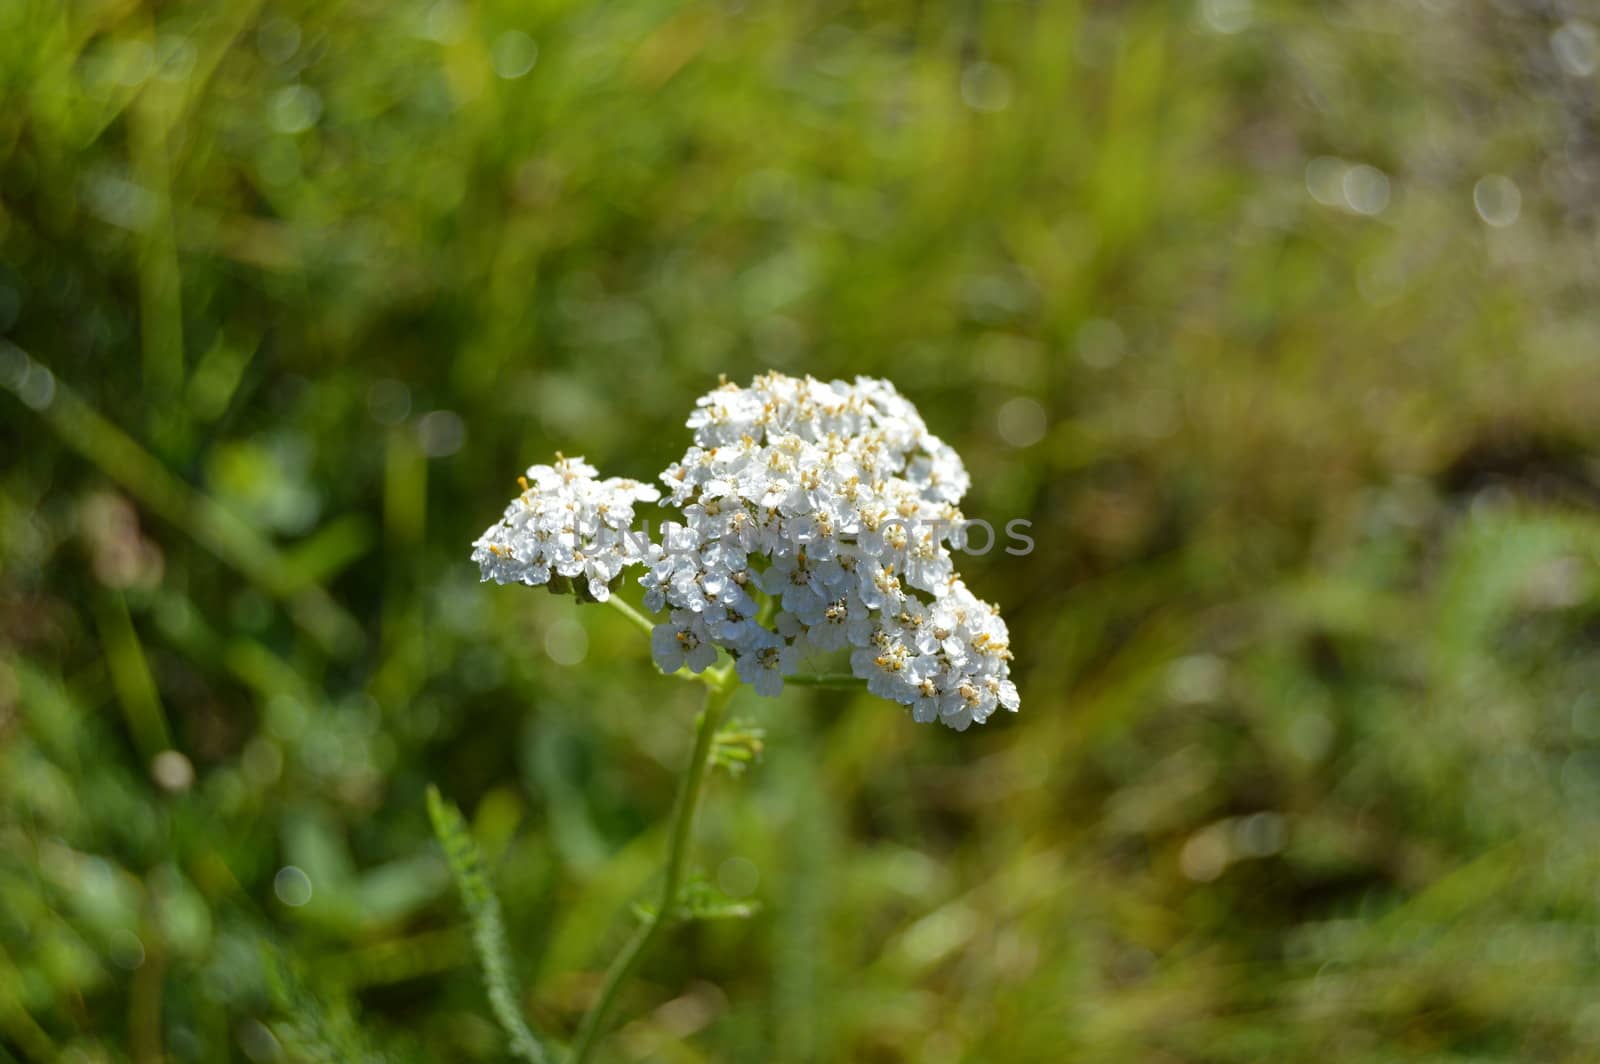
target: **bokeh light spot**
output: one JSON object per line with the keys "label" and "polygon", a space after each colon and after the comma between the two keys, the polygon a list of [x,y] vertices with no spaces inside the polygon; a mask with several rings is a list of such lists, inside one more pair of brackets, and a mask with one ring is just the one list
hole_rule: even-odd
{"label": "bokeh light spot", "polygon": [[465,27],[466,15],[461,4],[452,0],[439,0],[428,10],[423,31],[423,36],[440,44],[452,44],[460,38]]}
{"label": "bokeh light spot", "polygon": [[16,387],[16,393],[21,401],[30,408],[36,411],[42,411],[49,408],[54,399],[56,391],[56,381],[51,371],[45,367],[36,363],[29,363],[26,373]]}
{"label": "bokeh light spot", "polygon": [[1285,847],[1288,837],[1288,826],[1286,818],[1280,813],[1265,811],[1240,818],[1234,824],[1234,844],[1242,856],[1264,858],[1280,853]]}
{"label": "bokeh light spot", "polygon": [[1367,164],[1357,164],[1346,170],[1341,180],[1341,189],[1346,204],[1351,210],[1363,215],[1374,216],[1382,213],[1390,202],[1390,181],[1383,172]]}
{"label": "bokeh light spot", "polygon": [[322,113],[322,103],[320,95],[308,86],[297,84],[284,87],[274,94],[269,105],[269,120],[273,128],[281,133],[292,135],[306,131],[316,124]]}
{"label": "bokeh light spot", "polygon": [[997,428],[1001,437],[1013,447],[1024,448],[1038,443],[1045,435],[1047,428],[1047,415],[1042,405],[1028,397],[1017,397],[1008,401],[1001,406],[997,414]]}
{"label": "bokeh light spot", "polygon": [[1188,704],[1197,704],[1215,701],[1222,695],[1227,675],[1227,667],[1223,659],[1211,654],[1198,654],[1182,658],[1172,664],[1167,673],[1167,693],[1175,701]]}
{"label": "bokeh light spot", "polygon": [[531,71],[537,62],[539,51],[536,42],[527,34],[521,31],[513,30],[499,34],[492,47],[492,61],[497,76],[508,80],[521,78]]}
{"label": "bokeh light spot", "polygon": [[1198,831],[1184,843],[1179,855],[1180,870],[1185,877],[1196,882],[1211,882],[1220,877],[1226,869],[1231,859],[1231,849],[1227,835],[1217,824]]}
{"label": "bokeh light spot", "polygon": [[1342,183],[1348,165],[1343,160],[1329,156],[1321,156],[1309,160],[1305,172],[1305,180],[1307,191],[1316,202],[1325,206],[1342,206],[1344,202]]}
{"label": "bokeh light spot", "polygon": [[1222,34],[1236,34],[1248,28],[1252,21],[1254,12],[1252,0],[1201,0],[1199,7],[1199,14],[1202,21],[1209,29]]}
{"label": "bokeh light spot", "polygon": [[460,451],[465,442],[466,430],[464,420],[452,410],[436,410],[423,415],[417,423],[418,442],[426,456],[434,458],[448,457]]}
{"label": "bokeh light spot", "polygon": [[1484,222],[1493,227],[1501,228],[1513,225],[1520,215],[1522,200],[1520,189],[1512,179],[1503,175],[1491,174],[1480,178],[1473,188],[1473,201],[1477,212]]}
{"label": "bokeh light spot", "polygon": [[192,763],[182,752],[172,749],[159,752],[152,760],[150,772],[155,782],[165,790],[175,793],[186,791],[193,785],[195,775]]}
{"label": "bokeh light spot", "polygon": [[1076,348],[1079,359],[1086,366],[1093,369],[1107,369],[1119,362],[1126,351],[1126,336],[1117,322],[1105,319],[1089,319],[1079,326],[1076,335]]}
{"label": "bokeh light spot", "polygon": [[573,619],[564,617],[553,621],[544,629],[543,646],[548,657],[557,665],[574,666],[579,664],[587,657],[588,641],[586,632],[582,625]]}
{"label": "bokeh light spot", "polygon": [[1551,34],[1551,47],[1563,70],[1570,75],[1577,77],[1587,77],[1593,74],[1600,64],[1600,34],[1592,24],[1574,20],[1563,24]]}
{"label": "bokeh light spot", "polygon": [[313,895],[313,887],[310,878],[299,867],[289,865],[281,868],[274,877],[273,886],[275,895],[284,904],[291,907],[299,907],[308,903]]}
{"label": "bokeh light spot", "polygon": [[971,109],[989,113],[1001,111],[1008,107],[1012,98],[1012,79],[1008,71],[992,63],[979,61],[970,65],[963,71],[960,87],[962,99]]}

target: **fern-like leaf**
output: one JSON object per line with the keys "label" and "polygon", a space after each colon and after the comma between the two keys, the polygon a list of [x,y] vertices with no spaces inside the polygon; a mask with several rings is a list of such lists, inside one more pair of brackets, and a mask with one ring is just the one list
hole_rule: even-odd
{"label": "fern-like leaf", "polygon": [[444,799],[436,787],[430,786],[426,795],[429,815],[464,903],[472,927],[474,945],[482,969],[491,1011],[508,1036],[512,1054],[532,1064],[546,1064],[548,1054],[527,1024],[518,1005],[520,994],[510,957],[500,905],[489,883],[482,856],[457,806]]}

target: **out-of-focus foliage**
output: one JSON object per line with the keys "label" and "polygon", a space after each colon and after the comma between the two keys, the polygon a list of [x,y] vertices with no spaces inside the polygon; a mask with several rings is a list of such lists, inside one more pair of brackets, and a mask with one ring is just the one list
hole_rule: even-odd
{"label": "out-of-focus foliage", "polygon": [[511,1054],[533,1064],[544,1064],[547,1058],[543,1047],[529,1029],[521,1011],[520,992],[505,930],[502,911],[489,880],[489,873],[469,827],[459,810],[442,797],[436,787],[427,790],[429,815],[469,915],[489,1002],[495,1015],[508,1035]]}
{"label": "out-of-focus foliage", "polygon": [[890,376],[973,468],[970,516],[1032,520],[1033,553],[965,559],[962,571],[1011,621],[1024,712],[963,735],[913,725],[891,705],[818,691],[737,700],[733,712],[766,732],[762,757],[738,778],[719,773],[702,818],[697,874],[756,915],[678,929],[627,996],[609,1058],[678,1061],[1590,1061],[1600,1058],[1600,243],[1600,44],[1593,9],[1575,0],[912,4],[364,2],[350,4],[11,0],[0,4],[0,874],[0,1061],[495,1060],[505,1055],[423,797],[432,781],[466,809],[500,898],[526,1010],[538,1030],[569,1038],[659,861],[662,824],[690,738],[694,691],[654,675],[638,633],[613,612],[475,583],[466,544],[495,517],[517,472],[565,447],[616,475],[648,477],[684,446],[687,404],[716,378],[768,369]]}

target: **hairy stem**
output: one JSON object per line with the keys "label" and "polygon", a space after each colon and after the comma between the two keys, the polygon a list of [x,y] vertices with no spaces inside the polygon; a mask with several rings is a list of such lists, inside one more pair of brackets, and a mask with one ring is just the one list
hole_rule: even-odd
{"label": "hairy stem", "polygon": [[660,896],[655,911],[645,918],[609,968],[599,996],[581,1022],[570,1059],[571,1064],[584,1064],[590,1057],[621,987],[627,982],[676,910],[700,791],[706,778],[712,742],[726,707],[738,685],[733,675],[721,670],[708,670],[703,676],[707,689],[706,703],[699,718],[691,760],[677,795],[671,826],[670,840]]}

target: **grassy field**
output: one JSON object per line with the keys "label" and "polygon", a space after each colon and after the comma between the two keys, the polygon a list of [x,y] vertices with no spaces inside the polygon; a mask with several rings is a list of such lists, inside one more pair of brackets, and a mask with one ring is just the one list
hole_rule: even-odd
{"label": "grassy field", "polygon": [[766,732],[757,763],[711,780],[692,867],[755,914],[674,928],[626,993],[605,1060],[812,1062],[1592,1061],[1600,1057],[1600,44],[1593,9],[1574,0],[1206,0],[1202,3],[569,3],[3,1],[0,29],[0,1061],[487,1061],[507,1058],[424,796],[431,783],[465,810],[502,904],[525,1015],[557,1042],[570,1037],[660,866],[664,820],[691,741],[695,692],[654,672],[645,640],[615,612],[478,581],[468,545],[498,515],[522,468],[562,451],[644,480],[683,451],[694,396],[763,371],[891,378],[973,471],[968,516],[1032,522],[1033,553],[965,558],[966,580],[1010,622],[1023,710],[958,735],[861,693],[739,694],[732,713]]}

